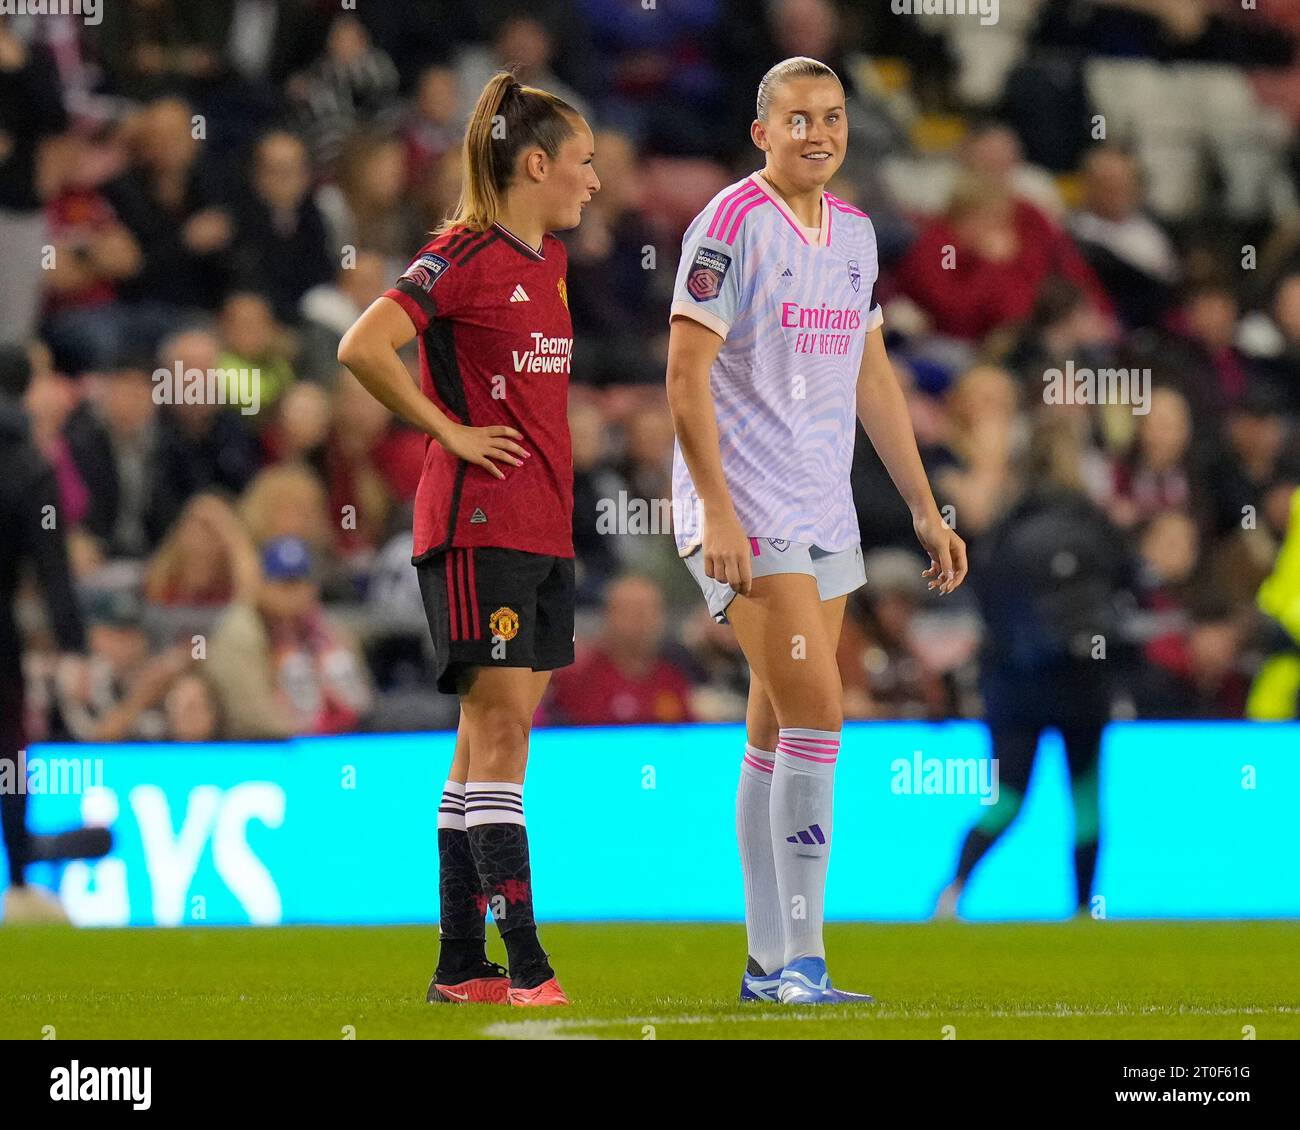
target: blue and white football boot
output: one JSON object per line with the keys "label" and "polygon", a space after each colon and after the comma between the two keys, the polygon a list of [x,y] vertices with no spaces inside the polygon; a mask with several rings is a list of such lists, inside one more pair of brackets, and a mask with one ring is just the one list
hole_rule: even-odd
{"label": "blue and white football boot", "polygon": [[760,1001],[776,1003],[778,999],[777,993],[781,982],[782,970],[778,969],[772,973],[752,972],[747,968],[742,977],[740,996],[741,1002]]}
{"label": "blue and white football boot", "polygon": [[876,1003],[872,996],[835,989],[831,983],[824,957],[806,956],[797,959],[785,966],[781,973],[776,996],[781,1003],[803,1005],[810,1004],[827,1005]]}

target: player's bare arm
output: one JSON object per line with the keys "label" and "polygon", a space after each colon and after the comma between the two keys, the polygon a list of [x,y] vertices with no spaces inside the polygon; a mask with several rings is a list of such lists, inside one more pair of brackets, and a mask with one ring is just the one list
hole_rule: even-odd
{"label": "player's bare arm", "polygon": [[401,419],[425,432],[449,451],[468,462],[483,468],[499,480],[505,476],[492,460],[521,465],[528,452],[514,441],[523,437],[516,429],[503,425],[476,427],[462,425],[450,418],[416,387],[397,352],[416,337],[416,329],[407,313],[394,300],[381,296],[365,311],[340,342],[337,358],[377,400]]}
{"label": "player's bare arm", "polygon": [[860,367],[856,396],[858,418],[913,516],[914,530],[932,562],[922,575],[929,579],[929,587],[947,595],[960,586],[967,575],[967,556],[965,542],[943,521],[936,504],[921,461],[905,398],[885,349],[883,330],[878,328],[867,334]]}
{"label": "player's bare arm", "polygon": [[747,536],[735,512],[723,471],[715,409],[710,389],[710,371],[724,341],[719,334],[691,318],[677,316],[671,321],[667,373],[667,395],[681,449],[701,500],[701,538],[706,576],[730,585],[739,593],[748,596],[753,575]]}

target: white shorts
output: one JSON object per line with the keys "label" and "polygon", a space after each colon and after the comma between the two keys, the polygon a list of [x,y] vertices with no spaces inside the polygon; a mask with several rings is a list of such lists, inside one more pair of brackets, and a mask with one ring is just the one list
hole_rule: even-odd
{"label": "white shorts", "polygon": [[[820,600],[825,601],[853,592],[867,582],[861,544],[840,551],[830,552],[808,543],[793,542],[782,539],[750,538],[753,578],[790,572],[811,575],[816,579]],[[710,578],[705,575],[701,548],[697,547],[684,561],[703,592],[713,618],[720,623],[727,623],[726,609],[737,594],[730,585]]]}

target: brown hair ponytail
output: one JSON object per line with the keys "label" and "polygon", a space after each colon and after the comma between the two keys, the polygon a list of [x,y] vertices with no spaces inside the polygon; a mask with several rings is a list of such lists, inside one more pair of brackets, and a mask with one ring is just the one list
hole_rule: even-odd
{"label": "brown hair ponytail", "polygon": [[466,226],[481,232],[496,222],[520,152],[530,148],[540,148],[551,158],[556,157],[563,142],[575,133],[574,121],[581,116],[570,104],[544,90],[519,84],[510,70],[496,73],[481,92],[470,118],[463,146],[463,178],[461,194],[454,215],[437,227],[438,234],[454,226]]}

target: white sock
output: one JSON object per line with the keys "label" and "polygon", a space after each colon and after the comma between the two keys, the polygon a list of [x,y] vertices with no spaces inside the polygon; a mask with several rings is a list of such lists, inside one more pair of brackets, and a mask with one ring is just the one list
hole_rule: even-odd
{"label": "white sock", "polygon": [[522,796],[523,784],[511,782],[468,781],[465,786],[465,823],[467,828],[488,824],[510,824],[525,825]]}
{"label": "white sock", "polygon": [[747,744],[738,786],[736,816],[737,836],[743,872],[748,956],[770,974],[782,968],[784,955],[784,935],[782,914],[773,859],[770,808],[775,754]]}
{"label": "white sock", "polygon": [[466,831],[465,806],[465,785],[449,779],[445,784],[437,815],[437,828],[461,831]]}
{"label": "white sock", "polygon": [[840,742],[840,733],[804,728],[781,728],[772,779],[770,816],[775,874],[783,920],[785,965],[802,956],[825,956],[823,937],[824,897],[832,831],[834,769]]}

